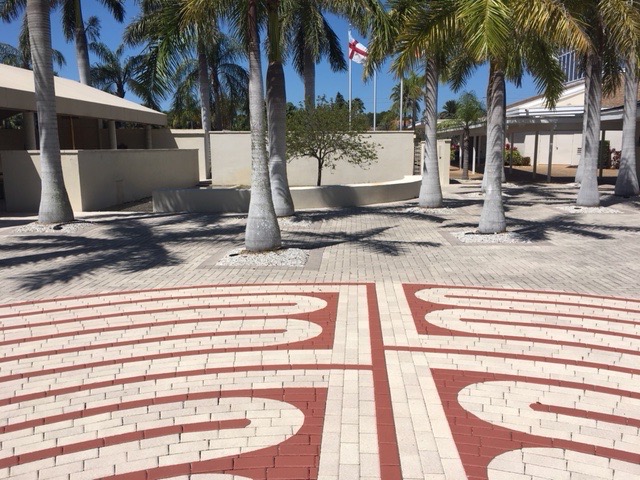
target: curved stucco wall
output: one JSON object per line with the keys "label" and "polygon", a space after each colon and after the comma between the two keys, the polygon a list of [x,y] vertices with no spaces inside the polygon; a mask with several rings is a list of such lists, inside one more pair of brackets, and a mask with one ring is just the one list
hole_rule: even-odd
{"label": "curved stucco wall", "polygon": [[[291,192],[296,210],[336,207],[360,206],[406,200],[416,198],[419,192],[421,181],[421,176],[408,176],[401,180],[389,182],[367,184],[335,185],[316,187],[292,187]],[[220,188],[212,188],[188,189],[168,189],[153,191],[153,204],[154,212],[228,213],[247,213],[250,197],[250,189]]]}

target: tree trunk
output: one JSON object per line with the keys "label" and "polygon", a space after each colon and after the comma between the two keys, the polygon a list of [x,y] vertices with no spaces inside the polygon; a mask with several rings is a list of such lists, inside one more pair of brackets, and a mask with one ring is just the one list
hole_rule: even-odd
{"label": "tree trunk", "polygon": [[204,33],[198,29],[197,49],[198,61],[198,82],[201,107],[201,116],[202,126],[204,133],[204,149],[205,173],[207,178],[212,178],[211,152],[210,139],[211,122],[210,99],[210,93],[208,69],[208,63],[205,50],[204,41],[202,37]]}
{"label": "tree trunk", "polygon": [[81,7],[81,0],[74,0],[75,20],[75,27],[74,36],[76,53],[76,57],[80,81],[83,84],[91,86],[90,62],[88,48],[88,44]]}
{"label": "tree trunk", "polygon": [[504,112],[505,98],[505,81],[504,72],[493,65],[489,68],[491,72],[489,81],[491,95],[488,99],[487,136],[487,149],[484,175],[486,180],[485,187],[485,198],[479,224],[478,231],[485,234],[505,232],[506,228],[506,221],[502,199],[501,189],[503,166],[503,154],[505,130]]}
{"label": "tree trunk", "polygon": [[586,114],[585,130],[583,132],[583,148],[581,161],[582,165],[582,177],[576,203],[579,206],[595,207],[600,205],[597,179],[601,118],[602,84],[602,65],[600,56],[596,52],[587,57],[587,73],[590,77],[587,83],[588,89],[585,93],[588,99],[588,106]]}
{"label": "tree trunk", "polygon": [[32,61],[34,75],[35,91],[40,141],[40,161],[41,195],[38,220],[42,223],[61,223],[73,221],[74,216],[64,182],[61,162],[56,109],[56,104],[51,49],[50,6],[49,0],[27,0],[27,13]]}
{"label": "tree trunk", "polygon": [[315,108],[316,92],[315,93],[316,71],[316,65],[313,53],[310,48],[306,47],[304,48],[303,67],[304,93],[305,97],[305,103],[307,107]]}
{"label": "tree trunk", "polygon": [[251,194],[245,236],[245,248],[250,251],[266,251],[279,249],[281,245],[281,235],[272,200],[265,140],[264,95],[263,91],[257,11],[257,0],[249,0],[248,16],[249,30],[248,38],[249,76],[249,100],[251,137],[252,177]]}
{"label": "tree trunk", "polygon": [[439,174],[439,168],[437,154],[437,140],[436,136],[437,116],[438,78],[439,74],[437,62],[432,58],[428,58],[427,63],[425,77],[426,84],[425,101],[425,150],[421,186],[419,196],[419,206],[426,208],[440,208],[443,204],[443,200]]}
{"label": "tree trunk", "polygon": [[588,93],[589,90],[591,73],[590,72],[591,67],[588,62],[585,66],[585,87],[584,94],[583,117],[583,124],[581,144],[580,157],[575,176],[575,183],[579,184],[582,182],[583,176],[585,152],[585,139],[586,141],[585,132],[587,131],[588,119],[589,98]]}
{"label": "tree trunk", "polygon": [[637,163],[636,154],[636,125],[637,103],[638,80],[637,75],[637,68],[635,56],[632,54],[626,63],[624,77],[624,99],[623,122],[622,146],[620,166],[615,187],[615,195],[626,197],[638,195],[640,190],[636,167]]}
{"label": "tree trunk", "polygon": [[318,161],[317,180],[317,186],[321,186],[322,176],[323,161],[319,160]]}
{"label": "tree trunk", "polygon": [[463,155],[462,162],[463,167],[462,172],[461,179],[466,180],[469,178],[468,172],[469,156],[469,136],[470,134],[468,125],[463,128],[463,148],[461,154]]}
{"label": "tree trunk", "polygon": [[269,149],[269,167],[272,197],[276,215],[280,217],[290,216],[295,213],[294,206],[289,187],[287,175],[286,148],[286,101],[285,78],[282,62],[272,62],[268,67],[266,79],[267,85],[267,102]]}
{"label": "tree trunk", "polygon": [[222,102],[223,104],[220,81],[216,69],[214,68],[211,75],[211,83],[213,95],[214,104],[213,121],[213,129],[216,131],[221,131],[223,128],[223,121]]}

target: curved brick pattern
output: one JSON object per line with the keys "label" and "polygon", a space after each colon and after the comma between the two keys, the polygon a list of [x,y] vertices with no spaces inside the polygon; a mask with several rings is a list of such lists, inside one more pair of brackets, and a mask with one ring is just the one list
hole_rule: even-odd
{"label": "curved brick pattern", "polygon": [[640,301],[563,293],[380,282],[375,284],[300,284],[179,287],[48,299],[0,305],[0,477],[20,479],[83,479],[142,480],[166,478],[203,480],[338,479],[522,480],[598,478],[625,479],[638,477],[640,461]]}
{"label": "curved brick pattern", "polygon": [[106,478],[122,480],[158,478],[249,478],[253,479],[376,478],[400,475],[393,425],[389,395],[375,295],[371,285],[288,285],[280,286],[220,286],[150,290],[24,302],[0,306],[2,350],[0,370],[0,477],[77,479]]}
{"label": "curved brick pattern", "polygon": [[[420,285],[405,285],[406,303],[401,302],[400,311],[412,313],[401,318],[406,332],[400,337],[401,327],[394,327],[385,338],[388,363],[396,370],[410,363],[416,366],[414,374],[403,372],[401,386],[417,384],[427,407],[423,413],[432,424],[429,433],[442,464],[445,478],[455,478],[463,473],[470,479],[617,478],[633,478],[640,460],[640,390],[638,362],[640,355],[640,302],[636,300],[561,293]],[[444,451],[451,438],[458,455],[447,463]],[[442,435],[441,430],[448,430],[452,436]],[[417,369],[420,365],[428,367],[428,371]]]}

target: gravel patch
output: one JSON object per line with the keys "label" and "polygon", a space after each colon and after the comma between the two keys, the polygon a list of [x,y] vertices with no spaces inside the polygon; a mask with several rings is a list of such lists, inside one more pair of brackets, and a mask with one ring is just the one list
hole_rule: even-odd
{"label": "gravel patch", "polygon": [[96,226],[96,224],[88,221],[73,221],[73,222],[57,224],[47,224],[36,222],[30,223],[16,228],[12,233],[76,233]]}
{"label": "gravel patch", "polygon": [[311,226],[314,222],[311,220],[306,219],[297,217],[289,217],[278,219],[281,230],[295,230],[299,228],[307,228]]}
{"label": "gravel patch", "polygon": [[448,208],[450,207],[436,208],[411,207],[404,209],[405,213],[410,214],[417,214],[440,215],[450,215],[456,213],[456,209]]}
{"label": "gravel patch", "polygon": [[301,249],[291,248],[268,252],[258,252],[260,253],[249,252],[243,248],[238,248],[231,251],[216,263],[217,266],[233,266],[240,267],[244,266],[255,267],[303,267],[306,263],[309,256],[309,252]]}
{"label": "gravel patch", "polygon": [[599,214],[619,214],[624,212],[608,207],[586,207],[574,205],[565,205],[561,206],[557,206],[556,208],[562,211],[569,213],[576,213]]}
{"label": "gravel patch", "polygon": [[478,230],[468,230],[464,231],[452,232],[451,235],[461,242],[466,243],[493,244],[511,244],[532,243],[529,239],[519,234],[513,232],[509,232],[494,234],[481,234],[476,231]]}

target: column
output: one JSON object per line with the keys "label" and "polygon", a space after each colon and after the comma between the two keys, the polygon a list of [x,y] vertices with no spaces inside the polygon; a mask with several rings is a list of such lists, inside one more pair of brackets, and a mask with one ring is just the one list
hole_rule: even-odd
{"label": "column", "polygon": [[109,143],[109,148],[112,149],[117,149],[117,137],[115,121],[114,120],[110,120],[108,121]]}
{"label": "column", "polygon": [[37,143],[35,121],[35,112],[25,111],[23,114],[23,129],[25,148],[28,150],[37,150]]}

